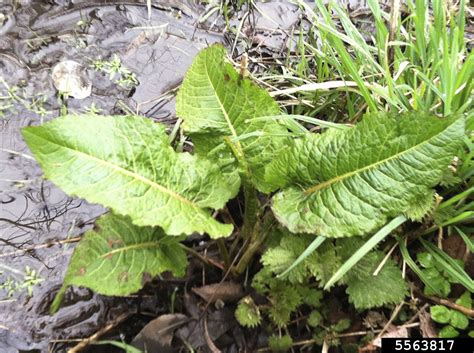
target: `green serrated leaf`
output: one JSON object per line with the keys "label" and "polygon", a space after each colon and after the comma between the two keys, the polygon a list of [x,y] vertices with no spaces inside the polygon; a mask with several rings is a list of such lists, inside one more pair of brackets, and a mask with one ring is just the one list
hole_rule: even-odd
{"label": "green serrated leaf", "polygon": [[221,175],[219,168],[211,163],[186,153],[177,153],[171,148],[164,126],[138,116],[99,116],[90,114],[79,116],[67,116],[56,119],[42,126],[24,128],[22,132],[25,139],[47,177],[66,192],[109,207],[119,214],[130,216],[135,224],[142,226],[161,226],[168,235],[190,234],[194,232],[207,233],[213,237],[228,236],[232,231],[232,225],[219,223],[211,216],[211,209],[221,209],[231,197],[235,196],[239,187],[238,176],[235,172],[232,178]]}
{"label": "green serrated leaf", "polygon": [[61,289],[51,306],[54,312],[59,306],[66,288],[70,285],[83,286],[105,295],[112,295],[121,296],[136,292],[149,280],[162,272],[170,271],[177,277],[184,276],[187,263],[186,253],[179,243],[180,237],[170,236],[165,235],[161,229],[149,227],[139,227],[132,224],[129,218],[111,214],[107,214],[99,219],[96,224],[97,230],[86,232],[74,251]]}
{"label": "green serrated leaf", "polygon": [[269,315],[272,320],[277,326],[281,327],[285,325],[289,322],[291,314],[302,304],[302,297],[297,288],[281,281],[277,281],[271,288],[270,293],[271,301],[277,304],[269,308]]}
{"label": "green serrated leaf", "polygon": [[291,347],[293,343],[292,337],[288,335],[280,336],[276,336],[274,335],[269,337],[269,346],[271,351],[273,352],[280,353],[287,352]]}
{"label": "green serrated leaf", "polygon": [[430,192],[425,195],[420,195],[420,197],[414,200],[409,209],[405,213],[406,216],[413,221],[421,221],[425,215],[433,211],[435,204],[435,199],[433,193]]}
{"label": "green serrated leaf", "polygon": [[400,213],[411,213],[416,200],[433,194],[432,187],[438,184],[461,143],[464,135],[464,117],[455,117],[442,119],[422,113],[407,113],[400,115],[390,115],[380,113],[367,116],[353,129],[338,130],[330,129],[321,135],[311,135],[295,140],[289,148],[275,159],[267,169],[266,177],[269,184],[282,190],[274,196],[272,208],[278,220],[293,233],[306,232],[328,237],[341,237],[365,234],[378,228]]}
{"label": "green serrated leaf", "polygon": [[[293,283],[304,283],[312,276],[319,280],[323,286],[334,273],[340,263],[339,259],[336,255],[334,245],[328,242],[320,245],[316,250],[311,252],[306,256],[284,276],[281,278]],[[288,269],[297,261],[310,245],[314,239],[313,236],[305,234],[296,235],[290,233],[286,230],[282,230],[283,236],[278,244],[271,246],[263,255],[261,260],[267,270],[275,274],[280,274]]]}
{"label": "green serrated leaf", "polygon": [[[349,273],[346,282],[348,286],[346,291],[349,295],[349,301],[358,309],[366,309],[391,304],[397,304],[401,302],[408,293],[408,287],[406,283],[403,279],[400,271],[393,261],[389,260],[377,276],[373,276],[371,272],[367,271],[364,277],[359,276],[354,277]],[[371,255],[366,256],[368,261],[372,260]],[[377,259],[380,264],[381,257],[378,257]],[[374,269],[374,267],[367,267],[370,269]]]}
{"label": "green serrated leaf", "polygon": [[240,301],[235,312],[235,316],[237,320],[242,326],[252,328],[256,327],[260,324],[261,320],[261,316],[260,311],[258,307],[250,296],[247,296]]}
{"label": "green serrated leaf", "polygon": [[[186,132],[191,135],[197,151],[220,162],[224,159],[224,163],[228,168],[230,159],[234,160],[233,169],[237,168],[251,179],[258,189],[265,192],[270,190],[264,178],[264,171],[266,166],[285,145],[289,141],[287,137],[280,136],[288,133],[287,129],[281,124],[274,120],[250,120],[258,117],[279,115],[280,111],[278,105],[268,93],[254,84],[249,79],[241,77],[225,58],[225,48],[220,45],[215,45],[201,51],[195,59],[184,79],[176,99],[176,110],[177,116],[183,119],[183,127]],[[241,136],[254,133],[258,135],[240,140]]]}
{"label": "green serrated leaf", "polygon": [[[365,255],[343,278],[342,282],[348,285],[346,291],[349,296],[349,301],[359,310],[372,308],[390,304],[397,304],[401,302],[408,293],[408,287],[402,276],[401,272],[393,260],[388,259],[380,271],[375,277],[373,274],[384,258],[384,253],[376,250]],[[347,258],[352,255],[355,249],[359,248],[363,241],[358,239],[346,239],[338,241],[340,248],[340,253],[342,258]]]}
{"label": "green serrated leaf", "polygon": [[[280,327],[286,325],[289,321],[291,314],[304,302],[303,295],[308,295],[306,284],[302,285],[298,284],[293,284],[281,279],[275,278],[271,271],[266,267],[265,267],[255,275],[252,282],[252,287],[260,294],[267,296],[269,300],[272,304],[268,310],[269,316],[276,325]],[[317,305],[317,302],[312,303]]]}
{"label": "green serrated leaf", "polygon": [[[261,260],[265,267],[278,274],[286,270],[297,258],[305,249],[310,239],[306,236],[301,236],[293,235],[287,232],[286,236],[281,240],[280,245],[269,249],[263,255]],[[308,258],[291,270],[285,278],[292,283],[303,283],[308,278],[309,272],[307,266],[316,262],[316,254],[314,251]]]}
{"label": "green serrated leaf", "polygon": [[323,318],[320,312],[315,310],[316,311],[312,311],[308,318],[308,323],[311,327],[315,327],[319,326],[322,323],[323,319]]}

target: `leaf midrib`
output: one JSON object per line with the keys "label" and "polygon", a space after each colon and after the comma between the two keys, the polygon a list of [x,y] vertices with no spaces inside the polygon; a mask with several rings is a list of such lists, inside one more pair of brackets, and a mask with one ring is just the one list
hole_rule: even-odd
{"label": "leaf midrib", "polygon": [[112,255],[123,252],[127,251],[138,250],[144,248],[157,248],[161,246],[161,244],[162,243],[154,241],[156,242],[148,242],[130,245],[114,249],[105,253],[101,255],[100,254],[100,258],[105,258]]}
{"label": "leaf midrib", "polygon": [[456,119],[450,124],[445,127],[439,132],[431,136],[427,139],[409,148],[394,155],[377,162],[350,172],[344,174],[336,177],[324,182],[313,186],[305,190],[304,193],[305,195],[309,195],[343,180],[351,177],[357,174],[362,173],[367,170],[376,168],[378,166],[401,156],[419,147],[445,132],[447,129],[459,121],[460,118]]}
{"label": "leaf midrib", "polygon": [[[153,187],[164,193],[168,194],[176,199],[181,202],[189,205],[196,209],[202,209],[196,205],[196,204],[177,193],[169,189],[164,186],[142,176],[141,175],[123,168],[104,160],[70,147],[58,143],[50,140],[41,136],[37,134],[30,133],[31,135],[43,140],[49,143],[60,147],[66,149],[70,150],[87,157],[88,158],[96,161],[103,165],[107,166],[116,171],[140,181]],[[28,130],[24,130],[24,133],[28,133]]]}
{"label": "leaf midrib", "polygon": [[217,92],[217,90],[212,81],[209,72],[207,64],[207,61],[204,61],[204,63],[206,71],[206,76],[212,88],[214,94],[220,107],[225,119],[234,138],[238,137],[237,133],[231,121],[229,116],[226,111],[222,102]]}
{"label": "leaf midrib", "polygon": [[[233,125],[227,112],[219,96],[216,88],[213,83],[208,70],[207,61],[204,61],[204,64],[206,72],[206,76],[211,86],[220,108],[222,112],[233,137],[238,138],[237,132]],[[240,141],[236,141],[234,145],[235,145],[238,152],[240,156],[243,160],[241,161],[243,162],[248,176],[250,176],[251,172],[248,166],[248,163],[245,157],[242,146]],[[227,65],[224,61],[222,65]],[[235,157],[239,160],[238,156]]]}

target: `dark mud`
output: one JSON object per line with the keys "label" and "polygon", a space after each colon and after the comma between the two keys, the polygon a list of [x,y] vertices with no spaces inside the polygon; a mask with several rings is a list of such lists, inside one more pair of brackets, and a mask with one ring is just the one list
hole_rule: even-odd
{"label": "dark mud", "polygon": [[[224,33],[225,21],[218,13],[201,22],[202,16],[210,9],[193,1],[162,1],[153,6],[150,17],[144,2],[124,1],[11,1],[5,0],[0,3],[0,353],[33,352],[63,352],[78,339],[89,337],[107,324],[127,314],[146,311],[150,316],[133,315],[110,336],[121,341],[121,332],[128,341],[155,315],[166,312],[164,304],[156,297],[106,298],[85,289],[71,289],[62,308],[53,316],[49,315],[49,306],[61,284],[74,244],[82,233],[93,226],[95,219],[106,211],[102,207],[68,196],[42,177],[42,173],[22,140],[20,128],[30,125],[37,125],[54,118],[64,112],[84,112],[90,109],[106,114],[138,113],[160,122],[171,124],[175,122],[174,95],[188,67],[199,50],[213,43],[220,42],[228,46],[236,60],[242,52],[255,47],[269,55],[279,55],[286,52],[291,43],[289,34],[294,26],[298,26],[302,16],[296,6],[285,2],[258,4],[259,10],[250,14],[244,9],[231,20],[231,26],[237,28],[242,20],[242,34],[236,39],[233,33]],[[59,99],[51,78],[52,67],[63,60],[73,60],[83,65],[92,84],[92,95],[85,99]],[[91,65],[96,60],[111,61],[116,54],[123,65],[136,75],[137,83],[123,86],[104,72],[94,70]],[[108,350],[95,348],[89,351],[104,352]]]}
{"label": "dark mud", "polygon": [[[122,59],[122,65],[136,74],[139,84],[135,87],[121,87],[103,73],[87,69],[93,85],[92,95],[84,100],[67,99],[66,104],[69,112],[82,112],[93,105],[104,114],[120,114],[127,110],[137,111],[158,120],[174,117],[173,104],[165,105],[172,95],[162,95],[176,87],[196,53],[208,44],[222,40],[221,34],[196,28],[195,23],[199,15],[196,8],[183,2],[160,2],[160,8],[153,8],[150,19],[145,5],[118,1],[110,3],[58,1],[54,4],[41,1],[23,2],[19,6],[16,1],[0,3],[0,12],[3,19],[0,23],[0,75],[5,81],[1,89],[0,142],[0,352],[36,351],[41,352],[65,350],[61,340],[87,337],[124,313],[137,311],[138,299],[122,300],[99,296],[85,289],[74,289],[68,295],[66,305],[54,316],[48,315],[49,305],[61,283],[76,237],[92,226],[95,219],[105,211],[102,207],[69,197],[42,177],[42,172],[31,157],[20,135],[20,129],[31,124],[36,125],[60,115],[61,104],[51,81],[51,68],[58,62],[69,59],[77,61],[87,68],[95,59],[109,60],[115,53]],[[8,99],[8,88],[16,88],[17,99]],[[159,310],[160,305],[156,301],[149,306]],[[34,271],[33,280],[26,277]],[[31,285],[24,284],[30,279]]]}

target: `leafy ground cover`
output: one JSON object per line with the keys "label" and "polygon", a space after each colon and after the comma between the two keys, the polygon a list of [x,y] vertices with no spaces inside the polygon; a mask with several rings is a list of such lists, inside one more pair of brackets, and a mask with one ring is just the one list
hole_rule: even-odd
{"label": "leafy ground cover", "polygon": [[[62,288],[50,309],[58,311],[68,286],[84,286],[107,295],[125,295],[137,292],[156,275],[184,276],[187,266],[187,254],[211,268],[207,274],[210,281],[226,286],[230,279],[246,287],[236,298],[235,317],[242,327],[269,333],[267,346],[274,351],[285,351],[293,347],[342,346],[345,351],[375,344],[374,336],[407,328],[428,309],[422,303],[435,303],[428,310],[441,336],[473,335],[468,320],[473,317],[471,294],[474,288],[469,260],[472,249],[471,226],[473,214],[472,55],[467,52],[464,33],[464,3],[453,9],[442,1],[409,3],[406,9],[392,9],[389,15],[375,2],[368,1],[376,26],[375,34],[367,38],[343,10],[331,1],[328,7],[317,1],[317,11],[302,1],[311,27],[303,30],[298,43],[299,57],[285,62],[283,75],[276,64],[254,79],[281,86],[270,93],[234,67],[222,46],[212,46],[200,52],[188,71],[177,96],[176,113],[182,121],[181,129],[193,148],[186,148],[167,127],[138,116],[65,115],[41,126],[25,128],[22,134],[47,177],[68,193],[108,207],[111,211],[97,222],[97,229],[86,234],[75,250]],[[192,240],[197,234],[206,235],[207,248],[219,249],[215,258],[198,251]],[[360,341],[350,341],[348,331],[358,331],[362,326],[362,315],[368,328]],[[225,297],[216,289],[205,305]],[[450,242],[463,250],[461,256],[452,252]],[[293,96],[291,104],[271,97]],[[435,326],[426,323],[420,329],[422,335]],[[330,81],[335,90],[319,84]],[[209,337],[207,344],[212,351],[214,343]],[[280,87],[296,83],[297,88]]]}

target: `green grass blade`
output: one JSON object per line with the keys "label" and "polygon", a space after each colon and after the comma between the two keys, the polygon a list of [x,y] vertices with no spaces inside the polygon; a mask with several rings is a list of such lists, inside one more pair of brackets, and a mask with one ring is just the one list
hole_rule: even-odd
{"label": "green grass blade", "polygon": [[462,230],[457,227],[454,227],[466,244],[470,252],[474,252],[474,243]]}
{"label": "green grass blade", "polygon": [[438,289],[432,286],[429,279],[425,276],[423,272],[416,264],[410,256],[407,248],[403,240],[400,240],[399,243],[400,250],[403,258],[406,263],[412,270],[421,280],[425,285],[426,286],[430,288],[432,292],[438,294],[436,295],[442,296]]}
{"label": "green grass blade", "polygon": [[[290,120],[297,120],[312,124],[326,128],[346,129],[351,127],[350,125],[335,123],[319,119],[301,115],[278,115],[274,116],[265,116],[251,119],[247,119],[252,121],[265,120],[281,120],[285,121]],[[306,129],[300,132],[307,132]]]}
{"label": "green grass blade", "polygon": [[287,274],[305,259],[319,247],[326,239],[326,238],[322,236],[317,236],[313,241],[297,259],[283,272],[281,274],[277,275],[277,278],[281,278],[285,276]]}
{"label": "green grass blade", "polygon": [[90,342],[94,345],[111,345],[120,348],[126,352],[124,353],[142,353],[142,351],[130,345],[121,342],[109,340],[103,340],[105,341]]}
{"label": "green grass blade", "polygon": [[467,289],[471,292],[474,292],[474,282],[461,266],[452,258],[443,251],[438,248],[429,242],[422,239],[419,240],[425,248],[435,259],[438,263],[442,265],[445,271],[453,278],[461,284]]}
{"label": "green grass blade", "polygon": [[400,215],[388,223],[383,227],[374,235],[360,248],[341,266],[326,284],[324,288],[326,290],[328,289],[338,281],[358,262],[370,251],[380,242],[395,229],[402,224],[407,221],[405,216]]}
{"label": "green grass blade", "polygon": [[455,203],[463,199],[468,197],[470,194],[474,192],[474,186],[454,196],[443,202],[439,205],[438,209],[442,209]]}

